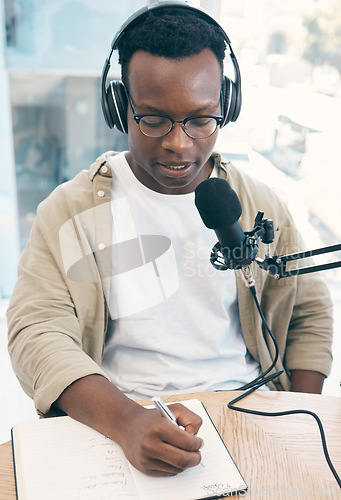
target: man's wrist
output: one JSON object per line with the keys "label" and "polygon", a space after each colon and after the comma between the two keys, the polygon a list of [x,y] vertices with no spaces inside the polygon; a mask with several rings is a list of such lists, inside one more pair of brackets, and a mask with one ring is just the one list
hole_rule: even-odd
{"label": "man's wrist", "polygon": [[115,386],[107,379],[99,375],[90,375],[77,380],[65,389],[55,403],[58,408],[73,418],[93,428],[114,440],[120,442],[124,433],[125,424],[134,413],[140,409],[138,404],[126,396]]}
{"label": "man's wrist", "polygon": [[291,392],[300,392],[322,394],[323,384],[326,377],[322,374],[320,372],[307,370],[291,370]]}

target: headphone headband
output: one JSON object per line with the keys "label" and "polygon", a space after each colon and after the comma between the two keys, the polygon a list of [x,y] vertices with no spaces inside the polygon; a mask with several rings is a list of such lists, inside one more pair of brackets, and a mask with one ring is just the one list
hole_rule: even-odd
{"label": "headphone headband", "polygon": [[191,5],[185,0],[175,0],[171,1],[165,0],[167,1],[160,1],[144,6],[129,17],[123,24],[116,34],[111,44],[112,51],[118,47],[118,44],[128,27],[131,28],[151,12],[156,11],[160,12],[165,9],[168,10],[173,7],[177,10],[189,11],[193,11],[196,16],[206,20],[217,27],[223,35],[226,42],[230,47],[231,43],[226,33],[219,23],[205,10],[202,8]]}
{"label": "headphone headband", "polygon": [[185,0],[172,0],[174,1],[163,0],[147,5],[138,10],[125,21],[112,40],[110,52],[104,64],[102,75],[101,88],[102,92],[101,99],[102,108],[105,120],[110,128],[116,127],[122,132],[127,133],[126,117],[127,107],[127,103],[124,86],[121,82],[111,82],[107,89],[106,82],[111,64],[111,59],[113,52],[118,46],[120,41],[127,31],[140,22],[151,12],[161,12],[164,10],[171,10],[191,12],[218,28],[222,35],[226,44],[230,51],[230,56],[234,69],[235,78],[233,83],[225,75],[222,88],[222,101],[224,105],[222,111],[224,119],[220,127],[225,126],[228,122],[236,120],[240,114],[241,102],[241,82],[239,66],[236,58],[231,46],[231,43],[226,33],[219,23],[203,8],[191,5]]}

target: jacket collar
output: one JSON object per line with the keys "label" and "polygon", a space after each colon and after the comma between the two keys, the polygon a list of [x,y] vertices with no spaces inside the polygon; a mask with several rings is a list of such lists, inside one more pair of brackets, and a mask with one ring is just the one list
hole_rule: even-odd
{"label": "jacket collar", "polygon": [[[90,180],[93,181],[95,177],[99,172],[99,171],[103,165],[104,166],[107,162],[108,157],[117,155],[119,153],[114,151],[113,151],[109,151],[104,153],[96,159],[94,163],[91,165],[89,170],[90,176]],[[111,170],[108,164],[107,176],[111,177]]]}
{"label": "jacket collar", "polygon": [[225,160],[224,161],[219,152],[213,152],[212,155],[213,161],[214,159],[214,164],[218,167],[219,173],[219,177],[223,177],[223,178],[227,179],[228,175],[228,167],[230,163],[230,162]]}

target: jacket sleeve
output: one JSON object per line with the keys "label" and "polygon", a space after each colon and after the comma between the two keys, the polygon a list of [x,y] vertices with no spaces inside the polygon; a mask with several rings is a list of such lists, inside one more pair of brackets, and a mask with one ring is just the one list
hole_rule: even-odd
{"label": "jacket sleeve", "polygon": [[[332,343],[333,323],[332,304],[328,288],[322,276],[317,273],[296,276],[296,290],[294,306],[289,326],[285,359],[285,364],[286,368],[289,372],[296,369],[316,371],[328,376],[330,372],[332,361]],[[312,259],[305,259],[298,262],[298,267],[303,267],[315,264]],[[299,249],[305,249],[303,241],[299,239]]]}
{"label": "jacket sleeve", "polygon": [[[332,337],[333,329],[332,304],[328,288],[322,276],[317,273],[313,273],[283,278],[276,280],[270,273],[266,274],[261,300],[279,346],[284,367],[290,376],[290,371],[297,369],[316,371],[328,376],[330,372],[332,361]],[[280,219],[279,236],[276,247],[273,248],[274,255],[285,255],[305,250],[306,248],[301,236],[283,204],[279,203],[278,208],[282,215]],[[287,269],[314,265],[313,259],[308,259],[298,260],[287,263]]]}
{"label": "jacket sleeve", "polygon": [[31,233],[30,240],[23,252],[18,267],[18,280],[11,298],[7,313],[9,342],[8,346],[14,370],[25,392],[33,398],[38,413],[51,415],[51,406],[66,387],[79,378],[95,373],[106,376],[99,366],[104,342],[105,321],[105,303],[100,280],[84,283],[70,280],[66,275],[62,262],[58,231],[52,232],[51,226],[60,227],[60,224],[51,224],[54,216],[52,209],[46,210],[44,205],[39,208]]}

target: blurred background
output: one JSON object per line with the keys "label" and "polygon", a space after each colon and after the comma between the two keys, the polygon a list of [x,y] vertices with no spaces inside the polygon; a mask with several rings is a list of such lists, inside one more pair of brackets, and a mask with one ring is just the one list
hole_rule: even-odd
{"label": "blurred background", "polygon": [[[150,2],[139,0],[116,2],[104,0],[0,0],[0,151],[1,155],[0,214],[0,403],[2,410],[0,418],[0,442],[9,439],[10,428],[19,420],[35,416],[33,404],[23,393],[12,372],[7,352],[5,312],[16,279],[19,256],[28,239],[37,206],[57,185],[72,178],[82,169],[87,169],[97,156],[108,149],[123,150],[127,147],[126,136],[106,128],[100,106],[100,76],[113,36],[129,15]],[[341,198],[339,191],[341,180],[341,151],[339,146],[341,118],[341,2],[335,0],[198,0],[191,3],[204,8],[217,18],[228,34],[241,69],[243,101],[242,111],[238,121],[223,128],[216,147],[229,159],[252,175],[270,184],[288,204],[309,248],[316,248],[341,242]],[[323,272],[335,303],[335,360],[332,374],[325,385],[325,394],[340,395],[341,366],[340,311],[341,298],[340,273],[337,269]],[[341,253],[317,258],[318,263],[340,259]],[[119,67],[114,58],[110,78],[119,78]],[[227,56],[226,75],[234,76]]]}

